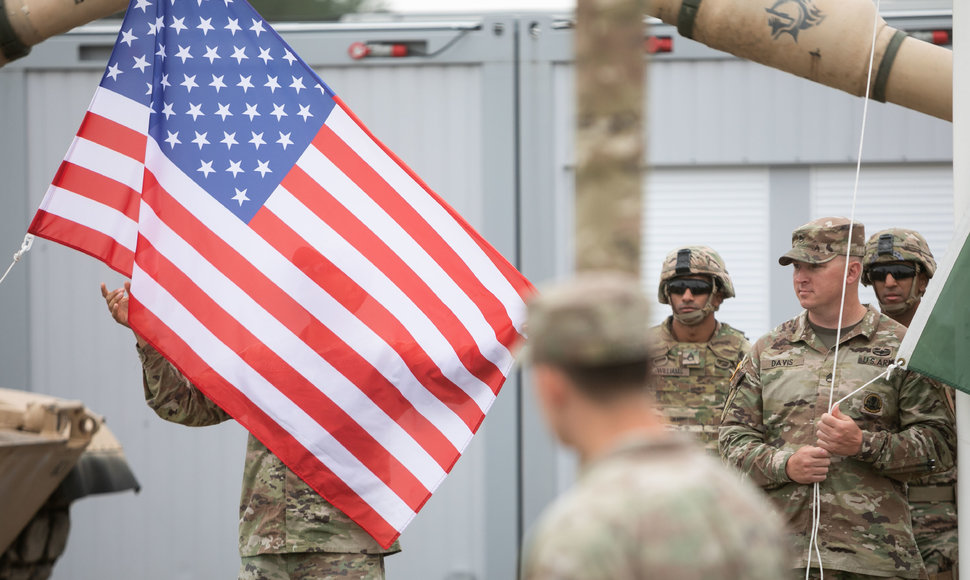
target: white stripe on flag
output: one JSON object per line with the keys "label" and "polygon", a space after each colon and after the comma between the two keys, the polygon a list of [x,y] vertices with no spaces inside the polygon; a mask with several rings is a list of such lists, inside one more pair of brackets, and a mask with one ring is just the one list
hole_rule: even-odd
{"label": "white stripe on flag", "polygon": [[44,211],[99,232],[113,239],[134,253],[137,240],[137,223],[132,220],[122,213],[112,208],[89,198],[61,188],[50,186],[46,199],[47,203],[43,207]]}
{"label": "white stripe on flag", "polygon": [[166,312],[164,321],[174,334],[183,338],[196,353],[207,353],[206,363],[223,378],[242,375],[244,379],[237,387],[255,406],[267,412],[272,411],[273,419],[347,485],[395,529],[402,530],[415,514],[402,500],[326,430],[322,429],[317,422],[250,367],[177,302],[164,288],[135,264],[131,283],[137,286],[139,301],[154,312]]}
{"label": "white stripe on flag", "polygon": [[[338,104],[332,111],[326,122],[328,127],[369,165],[421,215],[426,219],[445,241],[460,256],[483,285],[505,305],[509,317],[521,335],[521,321],[524,321],[525,305],[518,293],[481,248],[444,208],[393,159],[378,146]],[[508,370],[508,365],[498,365],[504,372]]]}
{"label": "white stripe on flag", "polygon": [[99,86],[96,91],[88,110],[93,113],[118,123],[142,134],[147,134],[150,118],[152,111],[143,105],[124,96]]}
{"label": "white stripe on flag", "polygon": [[[439,368],[444,376],[457,385],[476,402],[484,414],[495,399],[491,388],[468,370],[455,355],[453,348],[441,332],[420,308],[377,267],[371,262],[353,245],[336,233],[329,225],[318,218],[281,185],[268,200],[265,207],[278,216],[286,216],[285,222],[313,247],[327,249],[327,257],[343,272],[351,278],[407,328],[419,346]],[[463,442],[472,434],[466,427]],[[457,441],[452,440],[457,449],[462,449]]]}
{"label": "white stripe on flag", "polygon": [[141,192],[144,177],[143,164],[137,160],[122,154],[114,150],[83,138],[77,136],[64,160],[123,184],[137,192]]}

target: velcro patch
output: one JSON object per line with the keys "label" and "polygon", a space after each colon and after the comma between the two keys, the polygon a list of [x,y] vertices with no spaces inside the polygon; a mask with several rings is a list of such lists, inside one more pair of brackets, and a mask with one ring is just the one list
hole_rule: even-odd
{"label": "velcro patch", "polygon": [[662,376],[689,376],[689,369],[682,367],[675,367],[657,366],[653,368],[653,373]]}
{"label": "velcro patch", "polygon": [[894,361],[894,359],[890,357],[881,357],[862,355],[858,359],[858,364],[862,364],[884,368],[890,366]]}
{"label": "velcro patch", "polygon": [[787,358],[771,359],[767,361],[769,369],[783,368],[803,366],[804,364],[804,357],[791,357]]}

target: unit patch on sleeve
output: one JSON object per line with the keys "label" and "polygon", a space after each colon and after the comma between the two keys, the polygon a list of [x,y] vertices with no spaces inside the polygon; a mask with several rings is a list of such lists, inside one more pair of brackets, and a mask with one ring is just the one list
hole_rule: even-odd
{"label": "unit patch on sleeve", "polygon": [[871,393],[866,393],[863,402],[863,407],[865,412],[872,414],[878,414],[882,412],[883,406],[883,402],[882,397],[878,394],[869,392]]}

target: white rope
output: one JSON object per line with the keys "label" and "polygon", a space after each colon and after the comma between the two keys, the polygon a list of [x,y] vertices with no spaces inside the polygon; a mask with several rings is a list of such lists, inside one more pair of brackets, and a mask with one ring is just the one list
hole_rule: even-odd
{"label": "white rope", "polygon": [[3,282],[16,263],[20,261],[21,257],[31,248],[34,237],[33,235],[28,233],[25,236],[20,249],[13,254],[13,261],[4,273],[0,278],[0,283]]}
{"label": "white rope", "polygon": [[[877,28],[879,17],[880,0],[875,0],[875,6],[863,112],[850,214],[842,292],[836,331],[836,338],[830,385],[828,412],[832,413],[834,407],[878,379],[881,375],[840,400],[834,406],[832,401],[837,384],[837,370],[839,349],[845,304],[846,284],[851,255],[851,244],[861,167],[862,154],[867,121]],[[805,578],[808,580],[811,567],[813,545],[818,559],[820,580],[824,580],[824,569],[817,539],[820,517],[820,486],[817,481],[813,487],[812,531],[809,543]]]}

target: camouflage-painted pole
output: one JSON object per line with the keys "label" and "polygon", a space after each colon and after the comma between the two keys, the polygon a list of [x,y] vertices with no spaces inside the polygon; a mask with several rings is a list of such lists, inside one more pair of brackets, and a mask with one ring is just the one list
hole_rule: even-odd
{"label": "camouflage-painted pole", "polygon": [[642,162],[644,158],[643,121],[645,82],[644,19],[646,4],[645,0],[578,0],[575,33],[577,105],[575,211],[576,271],[607,268],[636,273],[639,269],[641,241]]}

